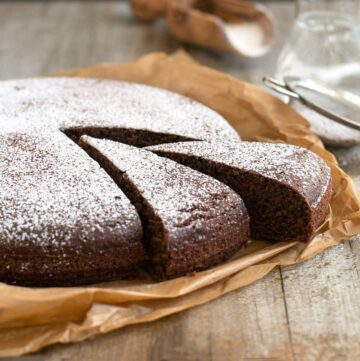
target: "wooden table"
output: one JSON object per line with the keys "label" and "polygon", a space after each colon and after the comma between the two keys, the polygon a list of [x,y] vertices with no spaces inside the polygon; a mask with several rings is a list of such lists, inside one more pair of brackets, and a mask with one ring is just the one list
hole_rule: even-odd
{"label": "wooden table", "polygon": [[[22,357],[21,360],[37,361],[94,360],[125,360],[130,361],[153,360],[199,361],[206,360],[294,360],[299,361],[360,360],[360,242],[352,241],[335,247],[307,262],[297,266],[277,269],[260,281],[202,306],[147,324],[130,327],[74,345],[54,346],[34,355]],[[174,51],[182,45],[170,36],[162,22],[155,25],[134,23],[126,3],[106,1],[98,2],[8,2],[0,2],[0,79],[24,77],[41,74],[56,70],[74,68],[98,62],[123,62],[152,51]],[[283,37],[288,34],[293,16],[294,6],[293,2],[266,2],[279,20],[278,39],[271,53],[262,59],[254,60],[238,59],[188,47],[185,48],[200,62],[229,73],[237,77],[259,83],[262,76],[273,72],[278,54],[283,42]],[[353,172],[360,170],[359,165],[348,168]]]}

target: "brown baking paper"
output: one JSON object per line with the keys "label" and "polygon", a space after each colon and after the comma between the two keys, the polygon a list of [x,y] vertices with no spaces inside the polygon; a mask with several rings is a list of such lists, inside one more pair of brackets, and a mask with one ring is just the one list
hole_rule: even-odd
{"label": "brown baking paper", "polygon": [[88,68],[62,73],[56,75],[79,76],[123,80],[147,84],[167,89],[190,97],[208,106],[223,115],[241,135],[244,140],[258,140],[290,143],[308,148],[323,158],[332,169],[334,189],[328,216],[311,242],[305,245],[296,243],[270,243],[253,241],[231,260],[212,269],[197,274],[160,283],[148,281],[116,282],[87,287],[35,289],[18,287],[0,284],[0,356],[19,355],[37,350],[50,344],[76,342],[97,334],[103,333],[132,324],[148,322],[206,302],[233,290],[243,287],[263,277],[276,267],[294,264],[305,260],[329,247],[349,239],[360,231],[360,203],[350,177],[340,170],[334,157],[325,150],[320,140],[310,132],[306,121],[293,110],[275,98],[255,86],[197,64],[184,53],[178,53],[170,56],[156,52],[124,65],[96,65]]}

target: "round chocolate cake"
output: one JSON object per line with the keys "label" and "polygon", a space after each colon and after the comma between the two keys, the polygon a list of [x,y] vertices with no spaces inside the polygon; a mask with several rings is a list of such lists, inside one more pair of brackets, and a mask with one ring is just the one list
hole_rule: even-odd
{"label": "round chocolate cake", "polygon": [[[262,190],[260,182],[253,188],[259,199],[269,190],[275,190],[277,195],[291,198],[277,201],[281,206],[276,220],[299,220],[286,223],[292,225],[287,236],[265,217],[258,217],[248,196],[233,183],[246,181],[249,188],[256,178],[242,178],[235,172],[236,180],[228,182],[229,172],[225,159],[233,157],[232,151],[224,149],[225,153],[215,167],[201,160],[202,167],[198,167],[164,148],[166,144],[182,142],[214,144],[222,150],[223,142],[242,144],[237,134],[221,116],[200,104],[180,95],[143,85],[92,79],[70,78],[43,78],[1,82],[0,90],[0,281],[15,284],[34,286],[66,286],[137,277],[139,270],[146,269],[157,279],[166,279],[205,269],[230,257],[246,243],[250,231],[248,210],[253,234],[276,240],[308,240],[325,215],[329,199],[330,179],[324,189],[324,178],[329,169],[313,154],[313,164],[322,164],[313,173],[310,194],[318,196],[314,207],[306,208],[310,198],[299,190],[287,193],[272,183]],[[280,175],[286,172],[286,177],[279,181],[293,190],[292,179],[299,175],[290,167],[279,168]],[[278,162],[294,162],[294,156],[300,167],[310,159],[307,153],[302,157],[290,154]],[[270,224],[273,228],[273,232],[264,232]],[[293,213],[299,206],[304,213]],[[268,161],[263,154],[261,162]],[[194,155],[200,156],[195,148]],[[211,158],[208,153],[203,158]],[[159,148],[141,148],[150,146]]]}

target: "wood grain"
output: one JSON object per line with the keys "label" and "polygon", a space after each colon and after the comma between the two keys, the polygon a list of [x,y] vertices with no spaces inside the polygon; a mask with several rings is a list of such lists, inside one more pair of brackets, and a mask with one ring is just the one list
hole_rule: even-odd
{"label": "wood grain", "polygon": [[[360,247],[358,239],[329,250],[307,262],[296,266],[275,270],[265,278],[243,289],[231,293],[212,302],[149,324],[129,327],[79,344],[51,347],[39,353],[17,359],[23,361],[111,360],[146,361],[260,360],[310,361],[347,360],[360,360]],[[171,37],[162,21],[152,25],[133,22],[127,3],[107,1],[96,2],[66,1],[21,2],[3,1],[0,5],[0,79],[25,77],[102,62],[124,62],[151,51],[174,51],[182,45]],[[289,30],[294,9],[292,2],[266,2],[279,20],[278,39],[272,51],[262,59],[251,60],[213,53],[189,47],[185,47],[196,59],[205,64],[229,73],[237,77],[260,84],[262,76],[274,72],[277,57],[285,36]],[[354,176],[360,173],[360,162],[349,168]],[[336,150],[341,156],[348,151]]]}
{"label": "wood grain", "polygon": [[[289,315],[289,327],[291,331],[291,339],[296,360],[360,360],[359,338],[360,332],[360,323],[356,321],[360,318],[360,289],[356,286],[359,280],[359,276],[356,265],[356,255],[351,251],[349,243],[345,243],[324,253],[302,265],[285,268],[281,270],[287,310]],[[347,358],[350,354],[352,358]]]}

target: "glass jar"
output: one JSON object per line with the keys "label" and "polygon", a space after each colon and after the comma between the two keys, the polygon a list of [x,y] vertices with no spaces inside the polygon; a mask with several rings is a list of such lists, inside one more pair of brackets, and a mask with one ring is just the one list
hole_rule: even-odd
{"label": "glass jar", "polygon": [[278,59],[276,75],[280,79],[286,76],[294,76],[307,77],[325,82],[330,84],[343,85],[347,88],[355,88],[358,92],[360,88],[360,0],[297,0],[296,18],[289,38]]}

